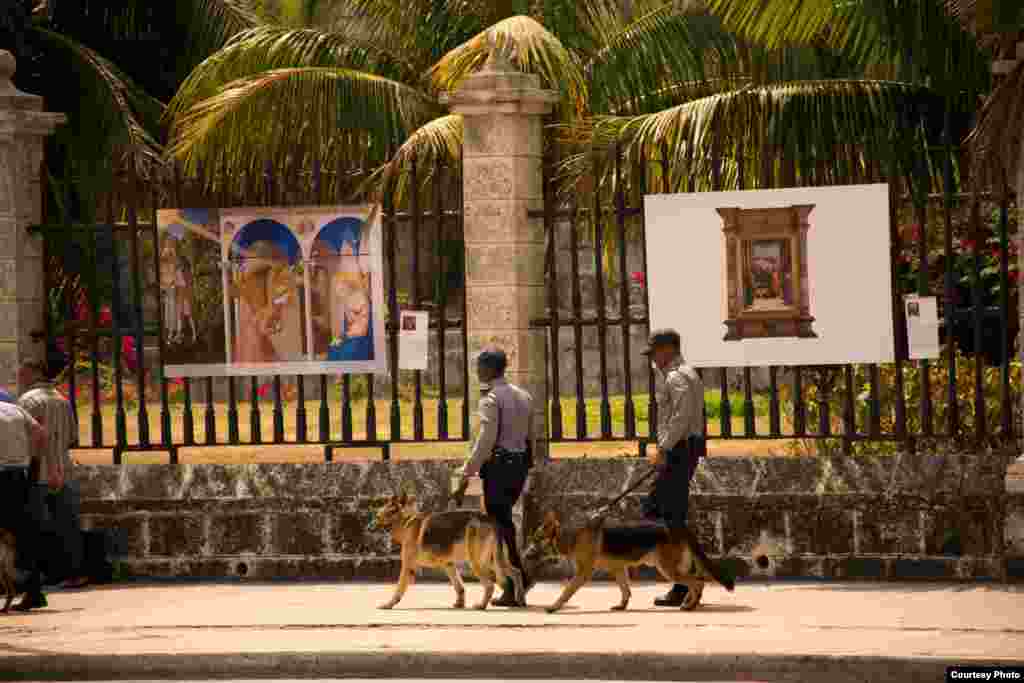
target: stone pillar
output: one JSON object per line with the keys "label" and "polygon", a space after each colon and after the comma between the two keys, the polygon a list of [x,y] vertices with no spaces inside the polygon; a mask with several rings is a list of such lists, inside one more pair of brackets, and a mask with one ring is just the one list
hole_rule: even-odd
{"label": "stone pillar", "polygon": [[[472,401],[479,397],[479,384],[475,376],[475,359],[485,346],[500,346],[508,355],[507,379],[527,389],[534,397],[534,455],[538,460],[548,458],[548,422],[546,337],[543,330],[530,330],[530,320],[542,316],[545,304],[545,240],[543,219],[529,217],[529,211],[543,209],[542,164],[542,119],[558,99],[557,93],[541,89],[538,76],[520,72],[492,41],[490,58],[480,71],[466,78],[459,89],[447,97],[452,111],[463,116],[464,136],[464,159],[463,176],[465,227],[467,322]],[[518,527],[522,530],[520,505]]]}
{"label": "stone pillar", "polygon": [[27,226],[41,222],[42,197],[40,180],[44,138],[67,119],[64,115],[42,112],[43,98],[18,91],[11,82],[17,65],[10,52],[0,50],[0,385],[14,388],[19,364],[29,360],[42,360],[42,344],[32,340],[31,332],[43,329],[45,298],[43,285],[42,238],[28,235]]}

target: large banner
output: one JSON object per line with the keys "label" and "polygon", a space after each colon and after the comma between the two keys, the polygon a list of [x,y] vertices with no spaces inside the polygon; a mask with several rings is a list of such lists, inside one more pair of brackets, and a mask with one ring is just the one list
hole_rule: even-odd
{"label": "large banner", "polygon": [[160,281],[167,348],[165,372],[168,376],[387,373],[384,331],[384,300],[379,212],[361,207],[310,207],[159,210],[157,218],[160,235]]}
{"label": "large banner", "polygon": [[645,196],[647,262],[651,328],[673,327],[681,333],[685,360],[698,367],[879,363],[894,361],[893,306],[890,271],[889,198],[886,184]]}

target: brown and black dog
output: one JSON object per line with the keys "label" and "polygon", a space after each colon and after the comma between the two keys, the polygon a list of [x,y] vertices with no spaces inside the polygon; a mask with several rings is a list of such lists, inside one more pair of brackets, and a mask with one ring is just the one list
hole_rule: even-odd
{"label": "brown and black dog", "polygon": [[17,546],[15,536],[9,531],[5,529],[0,529],[0,590],[6,597],[6,602],[1,612],[7,613],[17,593],[16,584],[16,554]]}
{"label": "brown and black dog", "polygon": [[503,585],[507,576],[513,580],[517,601],[522,605],[524,601],[522,574],[511,563],[504,545],[500,542],[496,526],[487,516],[479,512],[459,510],[434,513],[419,513],[416,508],[415,499],[404,493],[391,497],[377,512],[373,526],[388,529],[394,542],[401,545],[401,574],[393,598],[379,607],[389,610],[399,602],[415,578],[418,567],[423,566],[444,568],[456,592],[455,608],[463,608],[465,604],[465,590],[457,563],[467,561],[484,587],[483,600],[475,605],[475,609],[484,610],[490,602],[496,581]]}
{"label": "brown and black dog", "polygon": [[640,565],[654,566],[667,580],[687,586],[688,592],[681,609],[689,611],[695,609],[700,601],[705,583],[712,580],[730,591],[734,590],[734,581],[707,557],[694,534],[687,529],[669,530],[664,526],[650,523],[630,526],[606,526],[602,520],[595,520],[581,527],[563,528],[557,514],[548,512],[542,525],[533,536],[534,542],[548,552],[574,561],[575,575],[556,602],[546,609],[550,613],[562,608],[591,577],[596,569],[606,570],[616,579],[622,594],[621,602],[610,609],[626,610],[631,595],[627,568]]}

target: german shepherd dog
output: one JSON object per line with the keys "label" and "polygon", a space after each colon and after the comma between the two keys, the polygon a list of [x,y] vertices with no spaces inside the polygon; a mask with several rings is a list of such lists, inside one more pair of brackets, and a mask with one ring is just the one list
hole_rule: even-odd
{"label": "german shepherd dog", "polygon": [[627,609],[631,594],[627,568],[641,565],[654,566],[667,580],[687,586],[688,591],[681,609],[687,611],[694,610],[699,604],[705,582],[714,581],[732,592],[735,582],[707,557],[694,534],[686,528],[671,530],[662,525],[650,523],[630,526],[607,527],[601,519],[577,528],[563,528],[557,514],[550,510],[532,539],[546,551],[574,561],[575,575],[557,600],[546,611],[552,613],[561,609],[592,576],[596,569],[606,570],[615,578],[621,590],[622,600],[610,609],[620,611]]}
{"label": "german shepherd dog", "polygon": [[453,607],[459,609],[465,607],[465,589],[457,563],[467,561],[484,587],[483,599],[473,607],[479,610],[486,609],[492,597],[496,581],[503,585],[507,577],[512,579],[517,600],[521,605],[524,601],[524,591],[521,571],[513,567],[493,521],[481,512],[459,510],[434,513],[418,513],[414,499],[403,492],[397,496],[392,496],[379,510],[371,527],[389,529],[392,540],[401,545],[401,573],[393,598],[380,606],[381,609],[391,609],[399,602],[415,578],[418,567],[423,566],[444,568],[456,592],[456,600]]}
{"label": "german shepherd dog", "polygon": [[15,536],[9,531],[5,529],[0,529],[0,590],[6,597],[6,603],[0,612],[8,612],[13,601],[17,594],[16,581],[16,552],[17,546]]}

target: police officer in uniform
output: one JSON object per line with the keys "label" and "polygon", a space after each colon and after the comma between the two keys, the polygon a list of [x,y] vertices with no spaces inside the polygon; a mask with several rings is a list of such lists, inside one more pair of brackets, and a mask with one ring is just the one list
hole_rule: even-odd
{"label": "police officer in uniform", "polygon": [[[706,455],[706,443],[703,437],[704,385],[694,369],[684,363],[681,353],[680,335],[672,328],[653,331],[644,354],[649,357],[656,375],[657,435],[657,474],[651,495],[644,503],[644,517],[661,520],[672,530],[686,525],[690,485],[700,458]],[[667,594],[653,601],[656,606],[681,607],[687,592],[687,587],[676,583]]]}
{"label": "police officer in uniform", "polygon": [[[506,381],[504,374],[508,360],[502,350],[495,348],[482,351],[477,362],[477,371],[481,386],[481,397],[478,404],[479,434],[454,497],[456,504],[460,506],[470,478],[478,474],[483,481],[484,501],[487,514],[496,521],[502,541],[507,545],[511,563],[523,573],[524,588],[531,585],[524,569],[516,543],[516,531],[512,516],[512,511],[524,488],[532,461],[532,398],[527,391]],[[507,607],[524,606],[517,603],[512,583],[509,578],[501,595],[491,605]]]}

